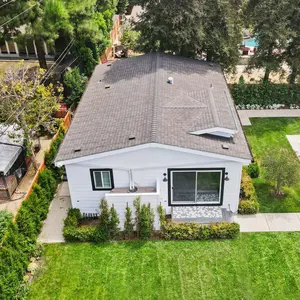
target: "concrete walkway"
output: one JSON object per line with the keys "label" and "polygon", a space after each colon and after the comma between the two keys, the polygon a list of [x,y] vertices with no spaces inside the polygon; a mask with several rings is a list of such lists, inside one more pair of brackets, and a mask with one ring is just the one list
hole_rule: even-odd
{"label": "concrete walkway", "polygon": [[267,110],[238,110],[238,112],[241,122],[243,126],[251,126],[251,123],[249,118],[260,118],[281,117],[300,117],[300,109],[273,109],[275,110],[269,109],[265,109]]}
{"label": "concrete walkway", "polygon": [[47,218],[44,223],[41,233],[38,239],[38,242],[45,243],[59,243],[64,242],[64,238],[62,234],[63,226],[63,220],[66,218],[68,209],[71,207],[71,203],[69,190],[67,182],[62,182],[59,186],[56,194],[51,204],[49,212]]}
{"label": "concrete walkway", "polygon": [[267,232],[290,231],[300,231],[300,213],[264,213],[266,214],[246,215],[238,215],[234,217],[234,221],[240,224],[241,232]]}

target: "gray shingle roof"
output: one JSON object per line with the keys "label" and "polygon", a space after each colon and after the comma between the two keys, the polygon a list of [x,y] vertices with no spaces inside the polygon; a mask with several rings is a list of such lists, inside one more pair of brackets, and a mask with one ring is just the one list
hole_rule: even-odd
{"label": "gray shingle roof", "polygon": [[[252,158],[226,83],[221,68],[217,65],[183,57],[160,53],[153,53],[122,60],[109,64],[97,66],[92,76],[78,108],[70,128],[60,148],[56,161],[62,161],[90,155],[152,142],[209,152],[246,159]],[[238,131],[232,139],[206,135],[197,136],[190,134],[190,132],[217,126]],[[174,77],[174,84],[167,84],[168,77]],[[221,148],[224,143],[230,145],[228,150]],[[130,136],[136,138],[130,140]]]}

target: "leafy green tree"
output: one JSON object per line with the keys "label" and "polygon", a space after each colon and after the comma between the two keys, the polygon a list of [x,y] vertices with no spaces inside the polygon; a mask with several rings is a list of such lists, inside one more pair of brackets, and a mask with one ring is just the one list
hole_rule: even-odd
{"label": "leafy green tree", "polygon": [[289,20],[290,37],[288,38],[286,50],[283,55],[285,60],[290,67],[292,71],[289,80],[292,85],[296,82],[296,79],[300,72],[300,8],[298,0],[291,0],[289,5],[290,13],[288,18]]}
{"label": "leafy green tree", "polygon": [[133,205],[135,209],[135,227],[137,234],[138,238],[140,234],[141,222],[141,204],[140,197],[138,197],[133,201]]}
{"label": "leafy green tree", "polygon": [[141,37],[140,41],[145,51],[172,51],[178,54],[192,57],[206,53],[208,60],[213,60],[218,62],[225,68],[229,68],[234,67],[239,57],[238,48],[242,40],[242,0],[229,0],[225,1],[209,0],[183,0],[178,1],[158,0],[145,0],[141,2],[145,8],[136,29],[141,31]]}
{"label": "leafy green tree", "polygon": [[122,26],[120,40],[121,44],[125,47],[126,52],[126,56],[128,56],[128,50],[136,50],[138,49],[139,41],[141,35],[139,31],[134,30],[132,26],[129,22],[125,22]]}
{"label": "leafy green tree", "polygon": [[247,10],[249,17],[252,21],[255,38],[259,45],[253,57],[251,58],[249,68],[265,68],[265,73],[263,81],[268,83],[270,72],[279,70],[279,69],[283,61],[283,55],[281,55],[281,50],[287,46],[287,41],[290,34],[289,21],[289,11],[290,13],[289,1],[285,0],[280,1],[274,0],[263,0],[265,1],[250,0],[248,3]]}
{"label": "leafy green tree", "polygon": [[291,155],[290,150],[283,148],[279,149],[275,149],[269,150],[263,158],[262,163],[265,169],[265,179],[269,181],[274,184],[274,191],[275,195],[280,195],[281,188],[284,186],[290,186],[300,181],[300,171],[299,162],[294,155]]}
{"label": "leafy green tree", "polygon": [[127,0],[120,0],[118,1],[117,10],[118,14],[123,15],[125,14],[129,5],[129,1]]}
{"label": "leafy green tree", "polygon": [[[41,69],[30,69],[22,63],[14,67],[8,68],[2,78],[0,76],[0,105],[1,119],[6,121],[3,123],[8,126],[13,124],[16,130],[21,128],[24,138],[27,142],[27,150],[32,156],[33,164],[37,167],[34,151],[34,142],[37,138],[37,134],[41,127],[46,131],[54,133],[56,122],[53,116],[59,105],[58,103],[62,100],[62,93],[63,89],[60,85],[54,86],[50,84],[47,86],[41,83],[44,73]],[[21,139],[17,134],[12,138]],[[6,131],[6,125],[3,130]],[[0,131],[0,135],[4,133]]]}
{"label": "leafy green tree", "polygon": [[79,102],[84,91],[87,83],[87,77],[84,76],[80,74],[80,70],[77,66],[76,68],[68,70],[65,74],[63,80],[65,94],[66,98],[66,102],[68,106],[70,106],[74,103],[78,103]]}

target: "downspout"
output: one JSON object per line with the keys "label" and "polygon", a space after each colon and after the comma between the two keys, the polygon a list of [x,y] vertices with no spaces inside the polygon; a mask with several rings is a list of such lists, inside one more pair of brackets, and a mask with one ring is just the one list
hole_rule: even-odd
{"label": "downspout", "polygon": [[132,171],[133,170],[129,169],[129,192],[133,193],[137,191],[137,187],[135,187],[133,179]]}

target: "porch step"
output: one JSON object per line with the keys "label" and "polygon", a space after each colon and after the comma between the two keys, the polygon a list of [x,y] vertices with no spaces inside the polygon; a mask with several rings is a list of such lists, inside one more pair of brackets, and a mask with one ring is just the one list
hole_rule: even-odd
{"label": "porch step", "polygon": [[206,206],[175,206],[177,207],[172,207],[172,220],[176,222],[190,222],[203,223],[220,222],[224,220],[224,216],[220,207]]}

